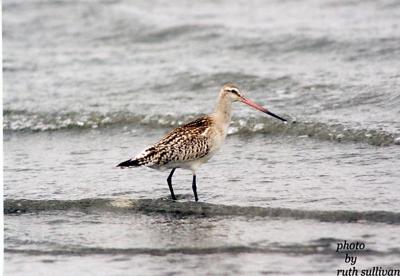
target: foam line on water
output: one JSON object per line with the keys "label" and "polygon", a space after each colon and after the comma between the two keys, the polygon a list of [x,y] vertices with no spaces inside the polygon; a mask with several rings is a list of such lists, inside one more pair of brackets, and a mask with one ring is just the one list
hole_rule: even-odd
{"label": "foam line on water", "polygon": [[[147,126],[155,128],[159,128],[166,127],[171,128],[179,126],[196,118],[199,115],[193,114],[187,114],[182,116],[170,115],[150,115],[136,114],[128,112],[100,113],[95,112],[84,114],[72,112],[66,113],[33,113],[15,110],[5,110],[4,115],[3,130],[7,132],[34,131],[34,132],[66,130],[70,131],[83,129],[102,128],[113,126],[125,126],[130,127]],[[352,128],[342,124],[330,124],[316,121],[302,120],[292,120],[285,114],[281,114],[290,121],[286,124],[273,118],[262,117],[250,118],[234,117],[228,134],[250,134],[254,133],[269,134],[275,134],[291,136],[306,136],[325,141],[348,142],[355,142],[366,143],[377,146],[384,146],[396,144],[397,139],[399,139],[400,134],[380,130],[357,128]]]}

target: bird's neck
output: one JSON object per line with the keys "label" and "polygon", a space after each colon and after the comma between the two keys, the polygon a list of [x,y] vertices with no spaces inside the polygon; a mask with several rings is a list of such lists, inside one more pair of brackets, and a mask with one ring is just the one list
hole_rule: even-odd
{"label": "bird's neck", "polygon": [[221,131],[226,132],[231,120],[232,108],[232,102],[229,96],[221,94],[219,97],[214,113],[213,112],[216,121],[218,125],[222,127]]}

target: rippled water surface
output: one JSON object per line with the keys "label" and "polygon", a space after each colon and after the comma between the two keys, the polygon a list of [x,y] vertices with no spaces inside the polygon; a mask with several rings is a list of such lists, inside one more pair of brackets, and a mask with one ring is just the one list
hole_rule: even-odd
{"label": "rippled water surface", "polygon": [[[400,4],[395,0],[376,1],[204,1],[197,3],[182,1],[29,1],[7,0],[3,2],[3,56],[5,240],[5,275],[225,275],[335,275],[338,268],[346,268],[342,255],[335,253],[337,243],[346,239],[365,242],[367,249],[359,257],[358,268],[379,266],[400,268],[399,226],[400,222],[400,119]],[[171,202],[166,179],[168,173],[144,169],[120,170],[115,165],[150,145],[171,129],[213,109],[220,87],[226,82],[235,82],[245,90],[244,94],[290,120],[286,125],[237,103],[226,143],[219,153],[199,170],[197,176],[200,204],[193,203],[190,172],[177,170],[173,179],[178,202]]]}

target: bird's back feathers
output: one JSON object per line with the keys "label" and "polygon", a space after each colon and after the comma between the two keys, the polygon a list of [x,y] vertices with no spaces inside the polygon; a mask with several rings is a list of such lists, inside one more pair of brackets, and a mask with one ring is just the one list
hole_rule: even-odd
{"label": "bird's back feathers", "polygon": [[188,162],[199,159],[205,156],[210,152],[211,144],[210,135],[206,132],[210,131],[210,127],[213,123],[211,117],[207,116],[203,116],[203,117],[177,128],[173,130],[158,142],[145,150],[133,158],[119,164],[120,167],[133,167],[137,166],[158,167],[168,166],[169,163],[178,164],[184,162]]}

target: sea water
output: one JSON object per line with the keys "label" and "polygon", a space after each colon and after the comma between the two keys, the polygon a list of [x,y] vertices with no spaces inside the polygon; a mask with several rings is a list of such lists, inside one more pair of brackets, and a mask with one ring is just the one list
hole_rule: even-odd
{"label": "sea water", "polygon": [[[46,0],[28,1],[4,0],[3,5],[3,52],[5,247],[5,275],[256,275],[260,274],[315,275],[336,275],[338,269],[350,268],[336,247],[345,241],[365,243],[365,251],[351,253],[358,256],[356,267],[361,270],[376,266],[400,268],[400,201],[400,148],[396,144],[400,136],[400,6],[398,1],[224,1],[204,1],[197,3],[182,1],[60,1]],[[244,90],[243,94],[289,120],[288,125],[239,103],[234,103],[234,114],[226,143],[219,153],[197,172],[199,203],[194,202],[191,187],[191,173],[177,169],[172,182],[179,202],[170,201],[166,179],[169,173],[140,168],[119,170],[115,166],[155,142],[171,129],[213,110],[221,85],[233,81]]]}

